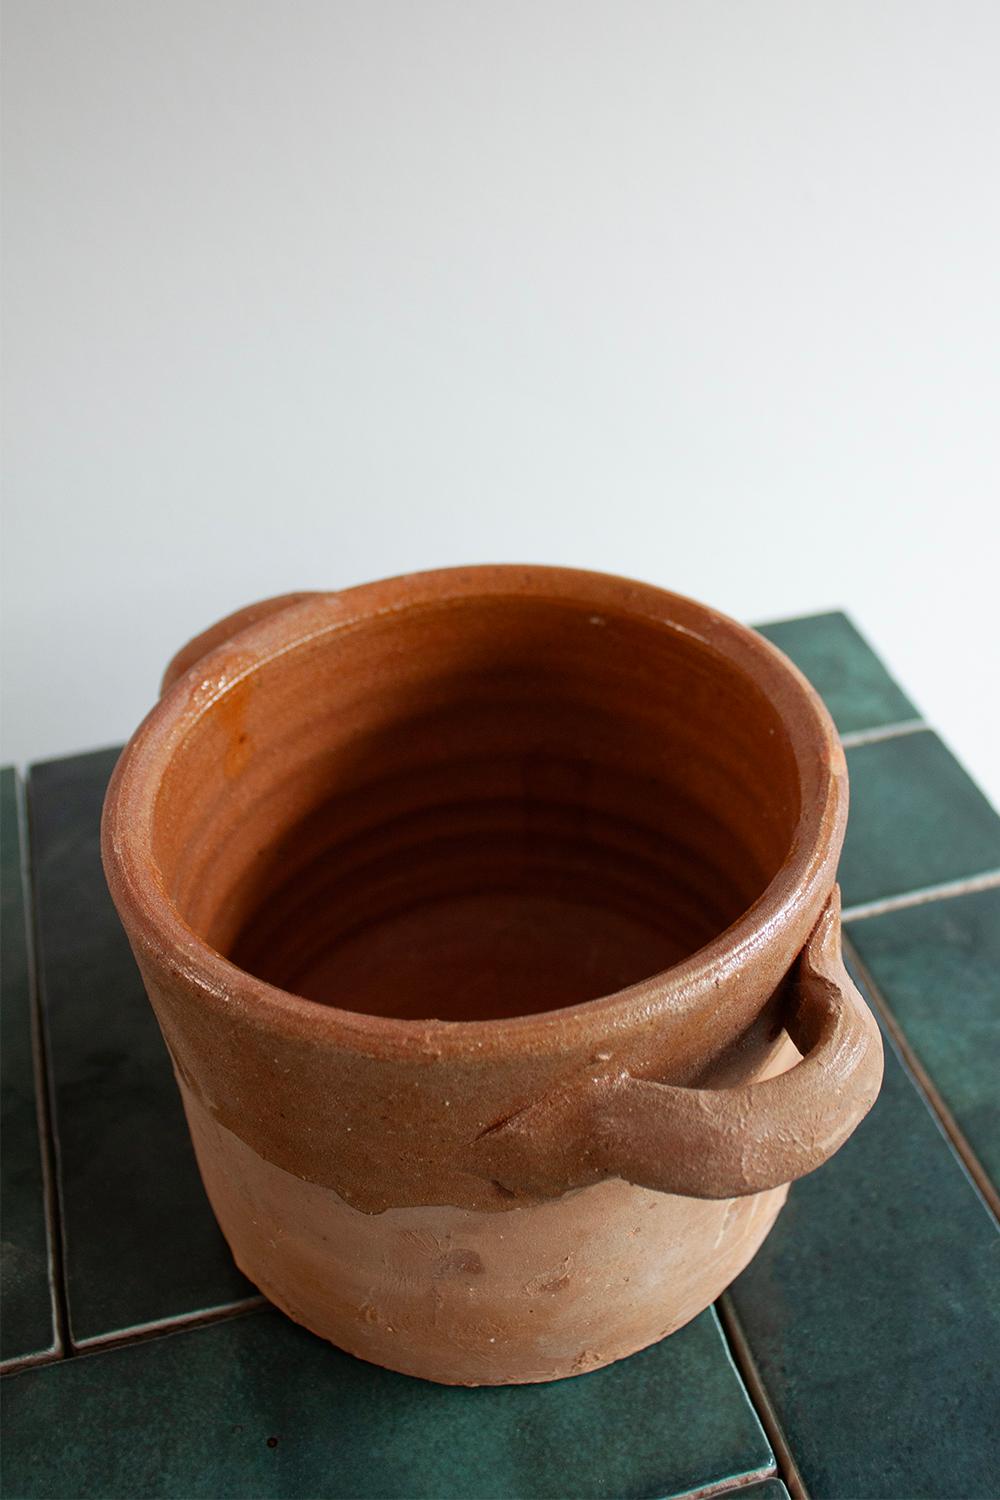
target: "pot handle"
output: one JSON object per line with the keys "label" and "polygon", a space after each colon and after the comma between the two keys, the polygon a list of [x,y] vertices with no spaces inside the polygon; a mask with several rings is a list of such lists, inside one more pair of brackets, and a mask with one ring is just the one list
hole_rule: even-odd
{"label": "pot handle", "polygon": [[162,678],[160,692],[161,697],[198,661],[209,652],[223,644],[243,629],[315,595],[311,591],[286,593],[242,607],[212,625],[186,643],[170,660]]}
{"label": "pot handle", "polygon": [[612,1176],[664,1193],[709,1199],[731,1199],[781,1186],[819,1167],[843,1144],[870,1109],[879,1092],[883,1066],[881,1035],[873,1016],[847,974],[840,956],[840,891],[836,886],[800,957],[792,985],[786,1028],[804,1057],[781,1075],[729,1089],[677,1087],[622,1074],[593,1077],[547,1096],[482,1134],[475,1146],[476,1170],[515,1195],[550,1196]]}

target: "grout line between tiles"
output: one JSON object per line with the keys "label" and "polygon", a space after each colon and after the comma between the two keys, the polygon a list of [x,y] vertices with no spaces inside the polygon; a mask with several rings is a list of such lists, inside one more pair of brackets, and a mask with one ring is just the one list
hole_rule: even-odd
{"label": "grout line between tiles", "polygon": [[262,1294],[200,1313],[167,1318],[92,1338],[68,1345],[65,1356],[55,1353],[9,1361],[0,1368],[0,1375],[5,1379],[36,1367],[64,1363],[66,1358],[76,1360],[151,1341],[158,1338],[210,1326],[235,1319],[272,1306]]}
{"label": "grout line between tiles", "polygon": [[712,1500],[716,1497],[734,1494],[745,1488],[779,1476],[775,1465],[773,1464],[736,1476],[732,1476],[673,1496],[670,1500]]}
{"label": "grout line between tiles", "polygon": [[893,1042],[915,1084],[991,1213],[1000,1223],[1000,1194],[911,1045],[877,982],[846,933],[843,942],[885,1024]]}
{"label": "grout line between tiles", "polygon": [[914,718],[864,730],[846,732],[840,736],[842,746],[845,750],[871,743],[875,743],[927,730],[931,727],[923,719]]}
{"label": "grout line between tiles", "polygon": [[979,892],[1000,886],[1000,870],[993,870],[932,886],[924,887],[905,893],[847,907],[842,911],[842,921],[848,923],[936,901]]}
{"label": "grout line between tiles", "polygon": [[810,1500],[809,1494],[785,1434],[759,1371],[750,1345],[734,1307],[726,1292],[715,1302],[715,1308],[732,1357],[774,1453],[777,1463],[777,1475],[783,1480],[792,1500]]}
{"label": "grout line between tiles", "polygon": [[56,1171],[56,1158],[48,1081],[48,1048],[41,1001],[40,977],[37,959],[37,909],[27,796],[27,783],[16,774],[15,785],[20,853],[20,873],[26,906],[25,935],[29,996],[33,1078],[46,1231],[48,1284],[54,1343],[52,1350],[43,1352],[31,1362],[40,1363],[63,1357],[68,1349],[68,1312],[64,1288],[61,1217]]}
{"label": "grout line between tiles", "polygon": [[219,1323],[271,1306],[263,1294],[255,1294],[237,1301],[194,1313],[174,1315],[76,1341],[74,1348],[78,1355],[89,1354],[142,1342],[172,1333]]}
{"label": "grout line between tiles", "polygon": [[51,1364],[61,1363],[63,1359],[62,1351],[58,1349],[49,1350],[25,1356],[14,1356],[0,1363],[0,1378],[4,1379],[9,1376],[18,1374],[25,1370],[36,1368]]}

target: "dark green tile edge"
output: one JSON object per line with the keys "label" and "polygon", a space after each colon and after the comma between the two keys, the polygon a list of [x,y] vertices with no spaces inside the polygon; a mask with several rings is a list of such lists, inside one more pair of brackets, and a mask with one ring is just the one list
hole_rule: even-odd
{"label": "dark green tile edge", "polygon": [[756,626],[757,630],[794,661],[824,699],[841,734],[852,734],[920,718],[917,710],[888,673],[885,666],[847,616],[839,611]]}
{"label": "dark green tile edge", "polygon": [[893,1020],[995,1188],[1000,1187],[1000,1092],[996,1078],[1000,1054],[1000,887],[872,916],[851,925],[849,937]]}
{"label": "dark green tile edge", "polygon": [[40,1136],[35,1072],[34,1007],[30,950],[30,909],[25,874],[20,782],[15,770],[6,767],[0,774],[0,1016],[0,1095],[2,1099],[2,1153],[0,1157],[0,1212],[2,1216],[0,1359],[5,1367],[58,1354],[43,1142]]}
{"label": "dark green tile edge", "polygon": [[853,747],[847,751],[851,807],[839,874],[844,909],[1000,870],[1000,816],[935,733],[926,730]]}
{"label": "dark green tile edge", "polygon": [[60,1495],[115,1497],[307,1496],[335,1500],[438,1500],[447,1495],[469,1500],[661,1500],[773,1468],[769,1447],[730,1360],[711,1309],[669,1339],[607,1369],[548,1385],[471,1389],[438,1386],[376,1368],[336,1350],[275,1313],[263,1312],[76,1359],[14,1377],[7,1382],[7,1440],[4,1446],[4,1494],[13,1500]]}
{"label": "dark green tile edge", "polygon": [[742,1486],[734,1491],[726,1492],[739,1500],[790,1500],[789,1493],[783,1482],[777,1478],[771,1478],[746,1486]]}
{"label": "dark green tile edge", "polygon": [[764,1384],[812,1500],[900,1500],[901,1496],[940,1500],[995,1500],[998,1456],[990,1443],[1000,1405],[1000,1233],[892,1044],[887,1041],[885,1082],[871,1115],[831,1162],[793,1187],[786,1208],[756,1258],[729,1291]]}
{"label": "dark green tile edge", "polygon": [[197,1316],[256,1293],[233,1264],[201,1186],[168,1056],[104,880],[99,854],[99,827],[104,791],[118,752],[112,750],[40,764],[30,770],[29,797],[38,940],[38,979],[47,1033],[71,1340],[76,1344],[171,1319]]}

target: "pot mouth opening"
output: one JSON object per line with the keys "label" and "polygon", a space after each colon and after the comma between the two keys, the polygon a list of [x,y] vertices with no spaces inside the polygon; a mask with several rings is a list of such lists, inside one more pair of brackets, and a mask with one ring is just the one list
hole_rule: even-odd
{"label": "pot mouth opening", "polygon": [[745,939],[788,900],[819,861],[830,790],[832,727],[807,683],[764,640],[710,610],[659,590],[565,570],[472,569],[417,576],[309,600],[246,630],[193,667],[166,695],[124,754],[112,794],[111,868],[123,863],[141,926],[163,946],[179,940],[219,989],[233,981],[314,1015],[333,1011],[362,1026],[530,1020],[604,1003],[690,969],[727,940]]}

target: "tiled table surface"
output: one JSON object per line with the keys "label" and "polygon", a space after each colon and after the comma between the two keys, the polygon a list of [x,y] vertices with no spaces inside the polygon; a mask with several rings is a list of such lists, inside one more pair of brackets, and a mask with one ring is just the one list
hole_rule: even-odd
{"label": "tiled table surface", "polygon": [[34,766],[24,797],[13,772],[3,772],[3,1059],[4,1497],[292,1497],[481,1500],[727,1494],[762,1500],[806,1493],[818,1500],[993,1500],[1000,1492],[1000,1339],[997,1080],[1000,1021],[1000,820],[843,614],[827,614],[763,628],[824,694],[844,738],[851,776],[852,813],[841,871],[848,959],[879,1014],[887,1042],[885,1086],[874,1112],[830,1165],[797,1185],[764,1248],[719,1304],[668,1340],[608,1369],[547,1386],[470,1390],[437,1387],[354,1361],[271,1311],[233,1266],[201,1190],[165,1051],[99,871],[99,811],[115,750]]}

